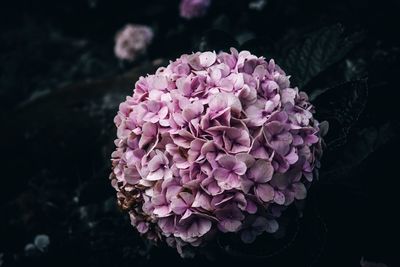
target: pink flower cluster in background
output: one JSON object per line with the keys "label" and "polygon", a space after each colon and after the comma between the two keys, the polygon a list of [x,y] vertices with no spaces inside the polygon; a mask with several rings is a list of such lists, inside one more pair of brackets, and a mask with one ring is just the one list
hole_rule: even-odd
{"label": "pink flower cluster in background", "polygon": [[190,19],[203,16],[205,15],[211,3],[211,0],[182,0],[179,7],[180,9],[180,16],[187,19]]}
{"label": "pink flower cluster in background", "polygon": [[267,61],[248,52],[231,49],[230,53],[200,52],[182,56],[165,67],[159,68],[155,74],[140,78],[136,83],[134,93],[121,103],[115,122],[117,129],[116,150],[112,155],[113,172],[110,177],[121,207],[129,212],[132,224],[140,233],[153,240],[164,240],[180,249],[186,245],[199,246],[219,233],[233,232],[239,234],[244,242],[249,243],[264,232],[275,232],[279,226],[277,220],[283,209],[295,201],[306,198],[308,188],[316,173],[321,155],[321,133],[326,130],[313,117],[314,108],[310,103],[306,94],[290,86],[289,77],[275,64],[274,60]]}
{"label": "pink flower cluster in background", "polygon": [[114,52],[117,58],[124,60],[133,61],[139,56],[145,53],[149,44],[150,44],[153,38],[153,32],[151,28],[147,26],[141,25],[128,24],[121,30],[116,34],[115,41]]}

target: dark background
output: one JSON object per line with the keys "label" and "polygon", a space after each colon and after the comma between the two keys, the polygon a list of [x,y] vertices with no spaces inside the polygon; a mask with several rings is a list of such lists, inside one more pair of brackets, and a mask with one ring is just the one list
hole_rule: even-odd
{"label": "dark background", "polygon": [[[269,0],[262,11],[249,10],[247,1],[214,0],[206,17],[188,21],[179,17],[178,1],[112,1],[98,0],[66,1],[15,1],[2,1],[0,12],[0,149],[1,174],[0,197],[0,266],[153,266],[163,264],[180,265],[193,264],[250,263],[274,266],[360,266],[360,258],[399,267],[397,228],[399,163],[399,95],[398,81],[400,72],[399,1],[336,0],[332,1]],[[182,260],[173,249],[149,247],[130,225],[128,218],[116,208],[114,191],[109,184],[110,159],[115,131],[112,121],[120,102],[129,95],[138,77],[154,71],[158,65],[185,53],[208,49],[226,49],[231,46],[245,48],[258,55],[276,58],[278,63],[293,76],[292,80],[311,95],[328,91],[315,99],[318,120],[330,120],[331,128],[327,138],[328,147],[323,158],[320,180],[313,185],[306,205],[298,239],[290,250],[260,261],[251,257],[233,257],[220,252],[213,261],[201,255],[192,260]],[[153,28],[155,36],[146,56],[133,63],[119,62],[113,54],[114,34],[127,23],[145,24]],[[294,49],[309,56],[316,51],[323,55],[331,54],[334,59],[327,64],[320,62],[325,56],[309,58],[316,70],[299,60],[289,61],[285,58]],[[26,248],[40,233],[50,237],[50,243],[43,252]],[[309,80],[295,73],[313,73]],[[311,47],[304,45],[305,40],[315,40]],[[340,42],[334,31],[340,31]]]}

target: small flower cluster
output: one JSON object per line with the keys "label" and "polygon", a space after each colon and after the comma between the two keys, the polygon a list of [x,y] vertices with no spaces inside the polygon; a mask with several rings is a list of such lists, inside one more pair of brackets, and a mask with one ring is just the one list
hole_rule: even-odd
{"label": "small flower cluster", "polygon": [[140,55],[146,52],[147,47],[151,42],[153,38],[153,32],[151,28],[147,26],[141,25],[128,24],[121,30],[116,34],[115,41],[114,52],[117,58],[124,60],[133,61]]}
{"label": "small flower cluster", "polygon": [[182,0],[179,7],[180,9],[180,16],[187,19],[190,19],[203,16],[206,14],[207,10],[211,3],[211,0]]}
{"label": "small flower cluster", "polygon": [[182,56],[165,67],[159,68],[155,74],[140,78],[136,83],[134,93],[121,103],[115,122],[117,129],[116,150],[112,155],[113,172],[110,177],[121,207],[129,212],[132,224],[140,233],[153,240],[165,240],[179,249],[184,245],[198,246],[219,233],[238,232],[244,242],[251,242],[262,232],[274,232],[279,228],[277,220],[283,209],[295,201],[306,198],[307,189],[317,170],[321,153],[321,125],[313,117],[314,110],[305,93],[290,87],[289,77],[271,59],[269,62],[246,51],[239,52],[232,48],[230,53],[200,52]]}

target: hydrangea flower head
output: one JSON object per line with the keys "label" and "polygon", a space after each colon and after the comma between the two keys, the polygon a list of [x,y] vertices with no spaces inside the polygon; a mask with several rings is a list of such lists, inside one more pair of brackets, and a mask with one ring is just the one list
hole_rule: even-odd
{"label": "hydrangea flower head", "polygon": [[180,16],[187,19],[191,19],[196,17],[200,17],[205,15],[207,10],[211,3],[211,0],[182,0],[180,4]]}
{"label": "hydrangea flower head", "polygon": [[185,246],[200,246],[217,235],[229,232],[237,233],[245,243],[251,242],[264,232],[273,233],[279,228],[278,218],[283,210],[297,200],[306,199],[307,189],[315,176],[321,155],[321,124],[313,118],[314,109],[304,92],[290,86],[289,76],[272,60],[268,61],[247,51],[239,52],[232,48],[230,53],[200,52],[182,56],[165,67],[159,68],[155,74],[140,78],[136,83],[134,93],[121,104],[115,119],[117,129],[116,149],[112,155],[113,170],[110,177],[121,207],[129,212],[132,224],[140,233],[154,241],[164,240],[181,250]]}
{"label": "hydrangea flower head", "polygon": [[153,38],[153,32],[151,28],[147,26],[141,25],[128,24],[121,30],[116,34],[115,41],[114,52],[117,58],[124,60],[133,61],[140,55],[146,52],[147,47],[151,42]]}

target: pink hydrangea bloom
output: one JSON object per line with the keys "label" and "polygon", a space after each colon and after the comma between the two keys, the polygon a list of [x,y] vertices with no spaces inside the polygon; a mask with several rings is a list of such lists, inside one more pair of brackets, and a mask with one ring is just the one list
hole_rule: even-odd
{"label": "pink hydrangea bloom", "polygon": [[136,59],[140,55],[146,52],[147,47],[151,42],[153,38],[153,32],[151,28],[147,26],[141,25],[128,24],[121,30],[116,34],[115,41],[114,52],[117,58],[124,60],[132,61]]}
{"label": "pink hydrangea bloom", "polygon": [[115,119],[117,129],[116,150],[112,155],[113,172],[110,177],[121,207],[129,212],[132,224],[142,234],[152,240],[165,240],[181,251],[185,245],[198,246],[217,235],[229,232],[238,233],[246,243],[252,242],[259,234],[277,232],[280,213],[295,201],[305,199],[308,188],[314,177],[322,154],[321,143],[322,124],[313,118],[314,109],[304,92],[290,86],[289,77],[272,60],[267,61],[262,57],[257,57],[246,51],[239,52],[232,48],[230,53],[200,52],[182,56],[165,67],[159,68],[155,74],[140,78],[136,83],[134,93],[123,102]]}
{"label": "pink hydrangea bloom", "polygon": [[188,19],[192,19],[192,18],[204,16],[211,2],[211,0],[182,0],[180,4],[180,13],[181,17]]}

